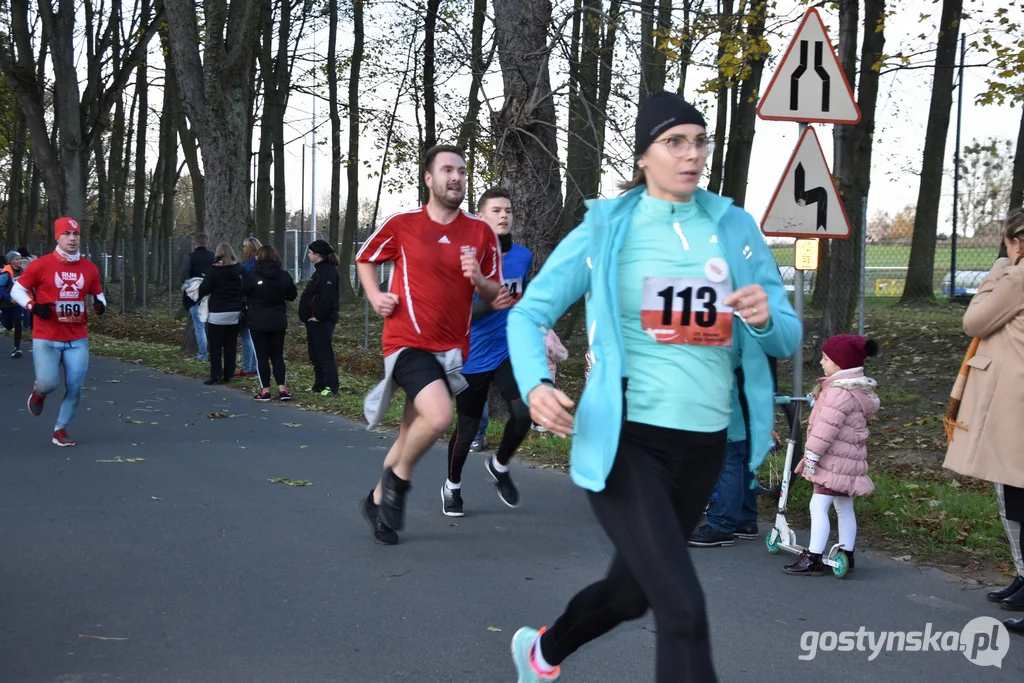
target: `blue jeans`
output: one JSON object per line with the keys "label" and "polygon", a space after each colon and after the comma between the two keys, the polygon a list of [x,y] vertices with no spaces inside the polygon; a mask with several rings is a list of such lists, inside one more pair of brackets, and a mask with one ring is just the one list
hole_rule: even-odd
{"label": "blue jeans", "polygon": [[241,326],[239,336],[241,342],[242,372],[249,374],[257,374],[257,362],[254,347],[250,333],[247,326]]}
{"label": "blue jeans", "polygon": [[480,441],[484,439],[486,435],[486,432],[489,421],[489,401],[486,401],[483,408],[483,412],[478,432],[472,441]]}
{"label": "blue jeans", "polygon": [[757,494],[752,485],[755,477],[749,468],[749,459],[746,443],[729,441],[727,445],[725,459],[717,484],[717,499],[707,512],[707,524],[717,531],[725,533],[734,533],[740,526],[745,528],[757,525]]}
{"label": "blue jeans", "polygon": [[199,318],[199,307],[197,303],[189,309],[190,316],[192,320],[198,347],[198,353],[197,358],[201,361],[208,361],[208,346],[205,325]]}
{"label": "blue jeans", "polygon": [[68,342],[33,340],[32,353],[36,378],[35,390],[39,395],[44,397],[53,392],[60,386],[60,368],[63,363],[66,391],[55,426],[55,431],[66,428],[74,417],[81,399],[89,361],[89,343],[87,338]]}

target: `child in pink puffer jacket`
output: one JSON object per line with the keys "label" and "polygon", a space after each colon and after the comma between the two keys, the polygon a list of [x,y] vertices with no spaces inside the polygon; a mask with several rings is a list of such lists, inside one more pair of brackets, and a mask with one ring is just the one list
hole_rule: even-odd
{"label": "child in pink puffer jacket", "polygon": [[804,576],[821,576],[824,571],[822,556],[830,535],[829,507],[835,506],[838,519],[839,542],[849,559],[849,569],[854,569],[854,546],[857,528],[853,505],[853,497],[871,494],[875,487],[867,474],[867,421],[878,411],[880,403],[875,391],[877,383],[864,375],[864,360],[878,353],[877,342],[854,335],[837,335],[824,342],[821,364],[826,376],[820,379],[813,393],[817,398],[810,416],[804,458],[794,471],[815,485],[810,505],[811,519],[810,543],[797,562],[784,568],[787,573]]}

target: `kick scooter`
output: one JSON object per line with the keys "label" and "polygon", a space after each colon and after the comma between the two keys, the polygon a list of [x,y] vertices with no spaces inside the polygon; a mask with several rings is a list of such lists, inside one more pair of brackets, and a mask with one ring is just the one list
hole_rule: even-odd
{"label": "kick scooter", "polygon": [[[797,441],[795,436],[801,428],[801,410],[803,403],[813,407],[814,398],[809,395],[803,397],[775,396],[776,405],[784,406],[793,405],[791,428],[787,440],[787,449],[780,494],[778,510],[774,527],[766,537],[766,546],[769,553],[776,554],[781,550],[800,555],[806,549],[798,544],[795,531],[789,527],[786,517],[788,496],[793,470],[793,460]],[[849,568],[848,556],[837,542],[822,557],[822,563],[831,569],[834,576],[841,579],[847,575]]]}

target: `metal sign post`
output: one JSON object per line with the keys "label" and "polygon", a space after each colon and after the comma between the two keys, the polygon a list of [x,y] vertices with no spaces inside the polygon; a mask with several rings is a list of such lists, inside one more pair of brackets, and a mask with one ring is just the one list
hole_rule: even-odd
{"label": "metal sign post", "polygon": [[[762,232],[768,236],[844,239],[850,236],[850,225],[830,171],[813,128],[808,128],[808,123],[854,124],[860,121],[861,113],[818,11],[812,8],[807,11],[785,52],[757,108],[757,115],[762,119],[798,122],[800,133],[795,149],[761,223]],[[804,318],[804,270],[817,269],[816,240],[814,246],[799,243],[794,246],[794,288],[793,305],[799,320]],[[803,351],[801,343],[793,354],[793,379],[792,396],[803,395]]]}

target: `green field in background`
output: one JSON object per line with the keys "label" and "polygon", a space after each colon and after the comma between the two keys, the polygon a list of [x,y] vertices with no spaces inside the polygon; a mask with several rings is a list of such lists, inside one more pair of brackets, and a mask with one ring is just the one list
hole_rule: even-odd
{"label": "green field in background", "polygon": [[[894,245],[876,245],[868,244],[867,249],[867,267],[907,268],[910,252],[910,246]],[[957,269],[988,271],[996,259],[998,248],[957,247]],[[952,250],[949,246],[937,246],[935,256],[935,270],[949,270]],[[781,266],[791,266],[793,262],[794,248],[790,246],[772,247],[777,264]]]}

